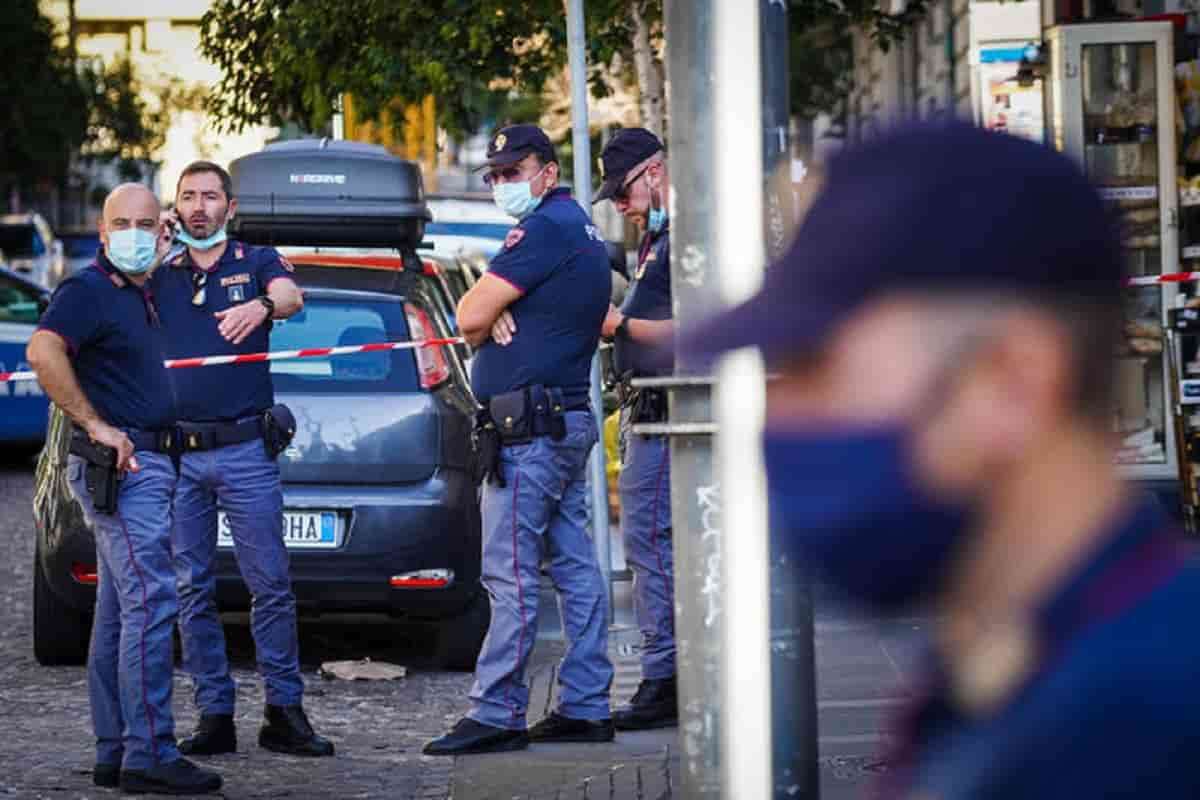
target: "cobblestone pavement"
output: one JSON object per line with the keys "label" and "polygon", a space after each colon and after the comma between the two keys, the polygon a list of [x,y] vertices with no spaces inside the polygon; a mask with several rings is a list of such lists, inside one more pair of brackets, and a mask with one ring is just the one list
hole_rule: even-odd
{"label": "cobblestone pavement", "polygon": [[[263,698],[261,682],[254,672],[252,643],[245,625],[226,625],[239,690],[238,707],[239,753],[205,760],[225,777],[225,798],[443,798],[451,796],[453,759],[430,759],[419,754],[424,742],[442,733],[462,713],[471,675],[435,671],[422,666],[420,640],[402,639],[385,625],[301,624],[301,649],[307,686],[306,708],[316,727],[335,742],[339,754],[333,759],[308,760],[269,753],[256,745]],[[30,462],[0,465],[0,607],[0,798],[112,798],[118,793],[91,786],[92,739],[84,668],[78,667],[46,668],[34,661],[31,644],[34,531],[31,515],[32,468]],[[408,678],[393,682],[325,681],[315,674],[320,661],[364,657],[410,666]],[[174,703],[178,735],[190,731],[196,721],[188,678],[176,675]],[[554,648],[542,648],[548,659]]]}
{"label": "cobblestone pavement", "polygon": [[[334,759],[306,760],[264,752],[256,744],[263,697],[261,683],[254,671],[253,646],[247,628],[235,619],[226,629],[238,690],[239,753],[205,760],[225,776],[224,798],[403,798],[471,800],[597,800],[654,800],[681,796],[676,730],[621,733],[614,743],[599,745],[536,745],[521,753],[445,758],[422,757],[420,746],[447,730],[466,711],[471,675],[432,670],[421,656],[429,645],[386,626],[348,622],[301,622],[301,653],[307,690],[306,707],[316,727],[335,742],[339,753]],[[32,462],[4,460],[0,447],[0,551],[8,557],[0,558],[0,798],[112,799],[118,794],[91,785],[92,739],[83,667],[47,668],[35,663],[31,643],[34,534],[31,512]],[[922,620],[903,620],[882,624],[850,618],[818,603],[816,642],[819,706],[821,795],[826,800],[858,797],[877,769],[883,719],[901,702]],[[554,705],[555,665],[562,652],[552,590],[543,591],[543,621],[531,669],[530,725]],[[617,624],[611,639],[617,672],[613,688],[614,704],[628,700],[639,680],[628,584],[617,584]],[[368,657],[409,667],[407,678],[386,682],[325,681],[316,675],[321,661]],[[174,703],[178,735],[190,731],[196,721],[188,679],[176,676]]]}

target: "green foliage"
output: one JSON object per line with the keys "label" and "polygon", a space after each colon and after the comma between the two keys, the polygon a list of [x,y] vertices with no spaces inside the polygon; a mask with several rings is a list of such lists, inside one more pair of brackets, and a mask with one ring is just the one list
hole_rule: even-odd
{"label": "green foliage", "polygon": [[[514,96],[539,97],[545,81],[563,67],[567,58],[566,22],[562,0],[444,0],[438,3],[413,3],[390,0],[216,0],[202,22],[201,49],[222,71],[223,77],[208,108],[226,129],[236,130],[266,121],[278,125],[290,121],[314,131],[323,128],[336,110],[341,94],[350,92],[364,117],[373,117],[395,100],[412,104],[431,94],[436,97],[440,124],[452,132],[471,131],[483,123],[525,114],[529,108],[510,105]],[[661,18],[661,0],[591,0],[587,1],[589,62],[593,65],[592,86],[597,95],[607,91],[599,75],[601,66],[610,64],[615,53],[628,49],[633,33],[627,10],[630,2],[645,2],[650,18]]]}
{"label": "green foliage", "polygon": [[79,79],[86,96],[90,98],[85,136],[81,150],[85,158],[105,162],[115,162],[119,175],[125,180],[138,180],[141,176],[140,162],[151,161],[158,150],[163,146],[172,116],[182,110],[199,110],[202,106],[204,90],[174,78],[154,91],[149,91],[141,84],[129,59],[123,57],[106,66],[99,63],[86,64],[79,72]]}
{"label": "green foliage", "polygon": [[164,141],[171,114],[182,107],[199,107],[197,92],[174,80],[151,95],[156,102],[147,102],[132,65],[126,58],[107,65],[87,63],[75,68],[67,51],[55,42],[52,22],[39,12],[37,0],[11,0],[5,25],[0,26],[0,52],[6,52],[5,69],[0,72],[0,175],[26,188],[40,182],[63,180],[75,155],[104,162],[115,161],[123,179],[140,178],[138,160],[150,160]]}
{"label": "green foliage", "polygon": [[0,52],[5,52],[5,64],[0,73],[0,174],[23,185],[46,179],[59,179],[66,173],[72,152],[83,140],[86,128],[87,98],[84,88],[75,78],[66,54],[55,46],[52,25],[39,11],[37,0],[8,0],[5,25],[0,25]]}
{"label": "green foliage", "polygon": [[792,113],[809,118],[821,113],[836,113],[851,87],[853,63],[852,34],[856,28],[863,31],[875,45],[885,52],[895,43],[903,39],[908,29],[926,14],[930,0],[910,0],[901,14],[890,14],[882,11],[877,0],[791,0],[789,10]]}

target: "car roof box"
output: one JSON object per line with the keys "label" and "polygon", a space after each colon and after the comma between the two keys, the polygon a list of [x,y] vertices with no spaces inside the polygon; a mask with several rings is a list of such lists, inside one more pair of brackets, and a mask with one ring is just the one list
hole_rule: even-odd
{"label": "car roof box", "polygon": [[231,236],[248,243],[277,245],[414,247],[422,241],[425,223],[431,219],[425,200],[420,168],[416,164],[399,159],[380,146],[338,140],[316,139],[287,141],[268,145],[263,151],[235,159],[229,167],[239,208],[229,226]]}

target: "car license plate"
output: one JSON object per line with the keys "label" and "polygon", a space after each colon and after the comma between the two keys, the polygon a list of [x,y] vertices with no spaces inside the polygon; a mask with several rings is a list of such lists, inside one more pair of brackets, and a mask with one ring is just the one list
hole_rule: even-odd
{"label": "car license plate", "polygon": [[[335,511],[310,511],[284,510],[283,515],[283,536],[286,547],[290,549],[335,549],[342,545],[342,531],[340,519]],[[218,547],[233,548],[232,530],[227,514],[219,511],[218,518]]]}

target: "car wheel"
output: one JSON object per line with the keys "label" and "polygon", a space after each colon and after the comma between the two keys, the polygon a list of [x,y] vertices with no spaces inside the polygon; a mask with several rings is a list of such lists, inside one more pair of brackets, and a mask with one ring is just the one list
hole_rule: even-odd
{"label": "car wheel", "polygon": [[437,634],[437,641],[434,659],[439,667],[451,670],[471,671],[475,668],[477,659],[490,623],[490,602],[486,592],[480,591],[472,601],[465,612],[457,616],[443,620]]}
{"label": "car wheel", "polygon": [[89,645],[91,622],[90,615],[79,611],[62,602],[53,591],[43,572],[39,558],[35,556],[34,571],[34,590],[33,639],[35,659],[44,666],[57,666],[80,665],[86,661]]}

